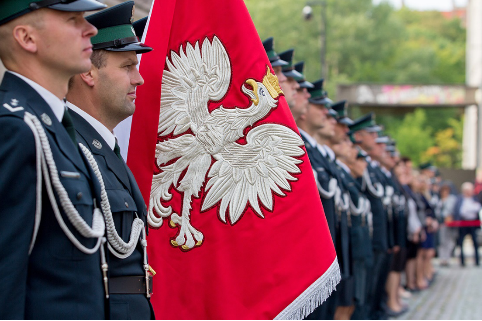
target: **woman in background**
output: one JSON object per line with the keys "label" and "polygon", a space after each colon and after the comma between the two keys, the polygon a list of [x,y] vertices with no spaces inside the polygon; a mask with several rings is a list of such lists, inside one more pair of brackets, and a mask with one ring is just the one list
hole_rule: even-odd
{"label": "woman in background", "polygon": [[445,224],[452,221],[454,209],[457,198],[456,196],[450,193],[451,188],[448,183],[443,183],[440,189],[440,201],[436,210],[436,214],[439,225],[439,238],[438,253],[440,260],[440,266],[448,267],[451,255],[456,243],[456,229],[449,227]]}

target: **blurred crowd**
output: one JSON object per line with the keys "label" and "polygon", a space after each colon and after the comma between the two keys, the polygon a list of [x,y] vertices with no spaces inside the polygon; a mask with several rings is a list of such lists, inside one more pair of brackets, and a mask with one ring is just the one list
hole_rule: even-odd
{"label": "blurred crowd", "polygon": [[[275,50],[273,38],[267,38],[263,44],[305,145],[317,184],[326,219],[335,247],[342,278],[335,292],[306,319],[385,319],[403,314],[411,308],[401,299],[410,297],[412,292],[427,289],[437,276],[432,260],[438,254],[442,266],[448,266],[456,244],[461,245],[465,236],[470,235],[476,248],[476,233],[480,225],[478,214],[481,208],[480,202],[474,197],[474,185],[469,182],[463,183],[460,196],[451,182],[444,181],[437,168],[428,163],[414,169],[411,159],[400,155],[395,140],[385,134],[383,124],[377,124],[374,113],[369,113],[353,120],[348,117],[349,104],[345,101],[333,102],[324,88],[324,78],[309,83],[303,75],[304,62],[294,63],[294,49],[289,49],[278,54]],[[462,247],[460,253],[461,265],[465,264],[464,252]],[[482,182],[475,186],[482,192]],[[480,264],[475,250],[476,265]]]}

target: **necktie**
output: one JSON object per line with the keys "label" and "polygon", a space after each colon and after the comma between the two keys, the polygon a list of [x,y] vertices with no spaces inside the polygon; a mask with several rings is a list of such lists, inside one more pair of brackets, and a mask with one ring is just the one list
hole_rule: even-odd
{"label": "necktie", "polygon": [[120,153],[120,148],[117,142],[117,138],[116,140],[114,149],[114,153],[118,156],[119,159],[123,160],[123,159]]}
{"label": "necktie", "polygon": [[68,108],[66,108],[61,122],[64,127],[65,128],[74,144],[75,145],[77,145],[76,135],[74,126],[72,120],[72,119],[69,113]]}

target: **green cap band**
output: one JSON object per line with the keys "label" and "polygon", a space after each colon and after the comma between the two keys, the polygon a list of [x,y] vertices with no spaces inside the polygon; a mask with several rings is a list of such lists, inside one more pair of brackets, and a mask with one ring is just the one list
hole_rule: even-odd
{"label": "green cap band", "polygon": [[322,98],[322,97],[324,93],[325,92],[321,89],[316,90],[310,91],[311,97],[314,98]]}
{"label": "green cap band", "polygon": [[0,22],[4,22],[2,21],[7,18],[12,18],[8,20],[12,20],[17,17],[21,15],[21,14],[32,10],[30,7],[30,3],[34,2],[38,2],[39,1],[25,0],[17,0],[13,1],[1,1],[0,8]]}
{"label": "green cap band", "polygon": [[113,41],[119,39],[132,37],[136,37],[135,32],[131,24],[126,24],[124,25],[120,25],[104,28],[98,30],[98,34],[91,39],[92,45]]}
{"label": "green cap band", "polygon": [[269,50],[271,51],[267,51],[267,55],[270,60],[275,59],[279,58],[278,57],[277,53],[273,50]]}
{"label": "green cap band", "polygon": [[355,124],[354,126],[350,126],[350,130],[353,132],[355,132],[363,129],[367,127],[373,126],[375,125],[375,121],[371,120],[367,120],[369,121],[358,123],[360,124]]}

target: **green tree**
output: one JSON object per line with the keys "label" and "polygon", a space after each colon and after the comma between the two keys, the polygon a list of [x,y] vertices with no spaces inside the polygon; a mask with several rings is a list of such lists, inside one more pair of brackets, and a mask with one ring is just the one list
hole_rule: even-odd
{"label": "green tree", "polygon": [[422,154],[430,147],[434,145],[433,131],[431,127],[427,126],[427,118],[425,110],[421,109],[416,109],[414,113],[407,114],[398,128],[386,128],[387,133],[395,139],[397,143],[397,147],[402,155],[407,155],[411,157],[415,165],[421,164],[422,158]]}
{"label": "green tree", "polygon": [[[328,77],[325,85],[331,99],[336,100],[336,89],[338,84],[363,83],[424,84],[465,84],[465,48],[466,32],[459,19],[447,19],[438,12],[420,12],[405,8],[398,11],[385,2],[375,5],[369,0],[326,0],[326,45],[326,56]],[[305,74],[310,82],[319,79],[321,74],[320,54],[321,6],[313,6],[313,17],[310,21],[303,20],[302,11],[306,1],[278,0],[245,0],[246,4],[262,41],[270,36],[274,37],[277,52],[281,52],[289,48],[295,48],[295,61],[305,60]],[[377,116],[377,122],[386,125],[387,131],[397,138],[402,154],[410,156],[418,163],[429,147],[441,147],[435,140],[435,133],[441,137],[451,131],[440,132],[452,126],[449,119],[458,120],[461,112],[455,108],[439,109],[415,110],[414,114],[409,114],[404,117],[394,114]],[[454,128],[453,137],[460,145],[462,140]],[[354,116],[358,116],[360,110],[354,106]],[[459,160],[454,160],[452,164],[458,164]]]}

